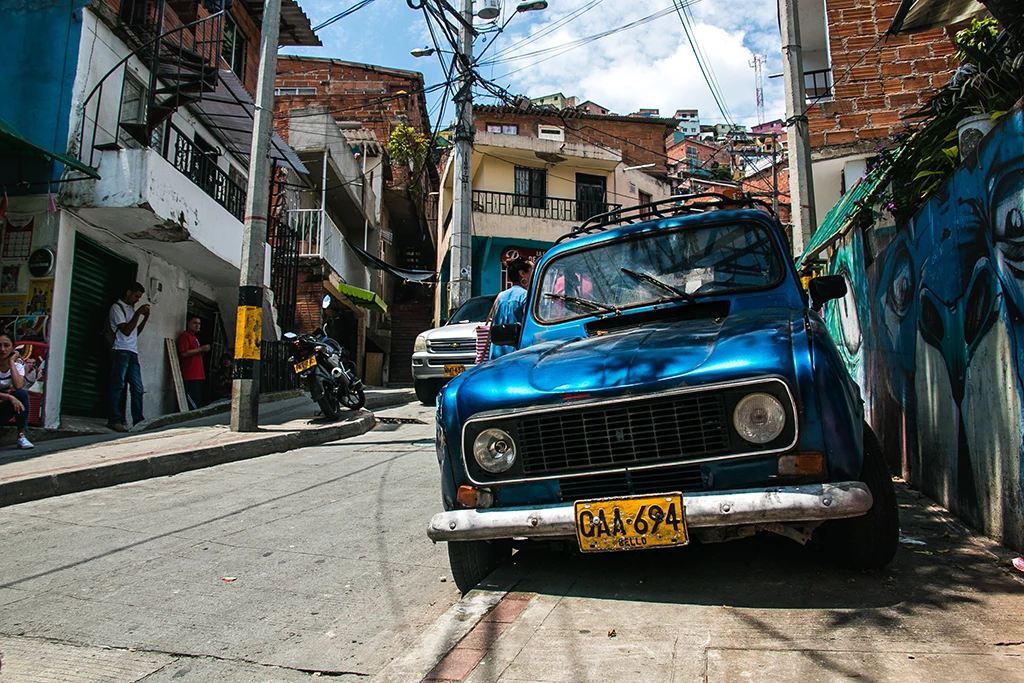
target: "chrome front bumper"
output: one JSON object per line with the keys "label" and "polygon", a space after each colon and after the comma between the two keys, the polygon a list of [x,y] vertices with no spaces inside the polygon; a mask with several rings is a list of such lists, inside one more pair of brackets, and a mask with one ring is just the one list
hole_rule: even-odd
{"label": "chrome front bumper", "polygon": [[[723,527],[779,523],[794,523],[853,517],[866,513],[872,506],[872,495],[863,482],[850,482],[683,494],[687,528]],[[551,506],[474,510],[458,510],[440,513],[432,516],[427,533],[429,538],[435,541],[481,540],[507,538],[542,538],[575,537],[574,505],[570,502]]]}

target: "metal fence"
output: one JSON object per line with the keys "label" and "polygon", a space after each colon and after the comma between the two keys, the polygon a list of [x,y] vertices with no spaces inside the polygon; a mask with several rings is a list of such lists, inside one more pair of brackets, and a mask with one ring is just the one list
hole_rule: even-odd
{"label": "metal fence", "polygon": [[472,192],[473,210],[482,213],[568,221],[582,221],[591,216],[621,208],[620,204],[551,197],[543,197],[519,194],[477,190]]}
{"label": "metal fence", "polygon": [[164,146],[164,157],[201,189],[225,208],[241,222],[244,217],[246,190],[235,183],[217,164],[215,158],[204,152],[173,124],[169,128],[174,138],[173,146],[168,138]]}
{"label": "metal fence", "polygon": [[296,389],[298,385],[292,363],[287,361],[289,354],[288,344],[283,341],[261,341],[261,357],[259,365],[260,375],[259,392],[264,393]]}

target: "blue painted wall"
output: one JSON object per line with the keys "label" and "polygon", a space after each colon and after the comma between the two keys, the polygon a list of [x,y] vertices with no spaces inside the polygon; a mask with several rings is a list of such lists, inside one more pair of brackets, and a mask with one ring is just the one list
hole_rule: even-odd
{"label": "blue painted wall", "polygon": [[472,292],[473,296],[499,293],[501,289],[501,276],[502,266],[500,258],[503,251],[508,247],[514,247],[545,250],[554,245],[549,242],[511,238],[485,237],[472,237],[473,261],[473,271]]}
{"label": "blue painted wall", "polygon": [[908,224],[890,235],[851,233],[830,257],[829,271],[847,276],[851,290],[846,299],[828,305],[829,327],[865,397],[866,411],[887,452],[907,478],[973,526],[1017,549],[1024,549],[1024,112],[1019,106],[1002,120]]}
{"label": "blue painted wall", "polygon": [[[3,80],[0,86],[0,117],[16,128],[23,136],[41,147],[62,153],[67,152],[72,91],[76,74],[82,30],[82,13],[89,0],[3,0],[0,4],[0,41],[4,54]],[[25,173],[32,172],[32,181],[60,177],[63,165],[25,165]]]}

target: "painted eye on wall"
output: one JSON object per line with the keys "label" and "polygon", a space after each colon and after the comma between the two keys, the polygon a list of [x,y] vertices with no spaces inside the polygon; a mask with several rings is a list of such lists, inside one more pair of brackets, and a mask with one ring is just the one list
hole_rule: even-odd
{"label": "painted eye on wall", "polygon": [[900,318],[905,317],[912,303],[915,290],[915,277],[908,252],[903,248],[896,254],[889,284],[885,294],[885,300],[888,307]]}
{"label": "painted eye on wall", "polygon": [[1010,211],[1008,211],[1003,222],[1002,230],[997,232],[1002,233],[999,235],[1005,239],[1021,239],[1024,235],[1024,217],[1022,214],[1021,209],[1017,207],[1013,207]]}

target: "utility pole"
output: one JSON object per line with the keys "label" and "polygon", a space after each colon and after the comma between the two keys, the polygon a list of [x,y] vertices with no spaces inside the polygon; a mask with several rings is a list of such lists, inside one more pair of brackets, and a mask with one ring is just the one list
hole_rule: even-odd
{"label": "utility pole", "polygon": [[790,190],[793,224],[793,243],[794,257],[802,254],[816,227],[808,123],[805,113],[807,109],[797,0],[778,0],[783,57],[783,67],[788,133],[788,147]]}
{"label": "utility pole", "polygon": [[777,133],[772,132],[772,158],[773,180],[772,182],[773,212],[778,217],[779,209],[779,197],[778,174],[777,145]]}
{"label": "utility pole", "polygon": [[251,432],[258,429],[259,368],[263,305],[263,283],[269,202],[271,129],[281,7],[281,0],[266,0],[263,15],[257,98],[255,108],[243,231],[236,330],[234,373],[230,422],[230,431]]}
{"label": "utility pole", "polygon": [[456,113],[452,217],[453,227],[451,246],[449,297],[449,312],[453,311],[471,296],[472,276],[472,152],[474,133],[472,105],[472,87],[473,15],[472,0],[462,0],[460,11],[463,21],[459,22],[457,62],[458,70],[458,86],[455,98],[457,107]]}

